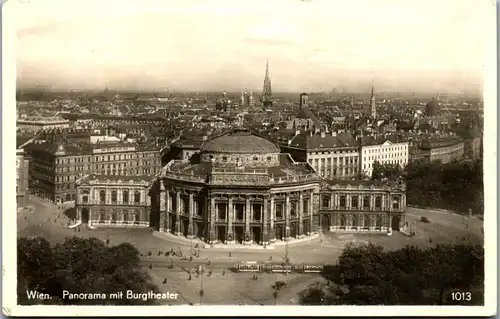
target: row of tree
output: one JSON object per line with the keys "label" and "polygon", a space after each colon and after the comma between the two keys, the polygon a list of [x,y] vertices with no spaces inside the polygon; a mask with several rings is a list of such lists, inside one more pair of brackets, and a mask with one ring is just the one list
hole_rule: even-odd
{"label": "row of tree", "polygon": [[460,212],[466,212],[470,209],[476,214],[482,214],[484,209],[483,162],[479,160],[474,162],[470,161],[458,162],[454,162],[443,164],[437,161],[431,163],[424,161],[415,161],[408,164],[404,169],[400,168],[398,164],[381,164],[375,161],[373,169],[372,179],[379,180],[385,179],[394,180],[400,178],[405,179],[407,190],[407,204],[422,207],[430,207],[454,210]]}
{"label": "row of tree", "polygon": [[[328,280],[328,284],[316,283],[300,294],[300,303],[306,305],[448,305],[452,304],[471,305],[480,305],[484,303],[484,250],[482,246],[462,245],[454,245],[438,246],[426,249],[410,246],[396,251],[384,251],[383,247],[372,244],[356,245],[348,244],[340,257],[337,265],[326,267],[323,276]],[[468,295],[459,295],[463,298],[452,297],[452,293],[468,291]]]}
{"label": "row of tree", "polygon": [[[133,305],[152,304],[154,300],[129,299],[125,298],[110,300],[109,298],[80,300],[63,298],[63,291],[65,290],[71,293],[92,293],[107,294],[122,292],[125,297],[127,290],[131,290],[135,293],[146,293],[150,291],[158,292],[158,288],[153,284],[150,276],[140,267],[139,251],[129,243],[125,243],[115,246],[111,246],[96,238],[67,237],[64,243],[51,246],[49,242],[41,237],[27,238],[23,237],[18,239],[17,263],[18,271],[17,276],[18,280],[17,287],[18,304],[24,305],[35,304],[55,304],[86,305],[93,304]],[[49,295],[51,299],[43,299],[33,298],[33,292]]]}

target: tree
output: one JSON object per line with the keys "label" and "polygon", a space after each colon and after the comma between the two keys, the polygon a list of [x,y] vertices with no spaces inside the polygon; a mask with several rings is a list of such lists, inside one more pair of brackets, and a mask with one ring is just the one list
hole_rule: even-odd
{"label": "tree", "polygon": [[476,213],[482,213],[484,209],[484,195],[482,163],[480,160],[475,162],[468,161],[460,162],[454,162],[443,164],[439,162],[430,163],[423,161],[418,161],[410,163],[406,168],[404,174],[407,190],[407,203],[411,205],[449,209],[461,212],[467,212],[470,208]]}
{"label": "tree", "polygon": [[[126,299],[128,298],[113,299],[107,297],[112,293],[122,292],[125,297],[129,289],[135,293],[145,293],[158,290],[147,273],[139,267],[139,253],[135,247],[127,243],[109,247],[103,242],[96,238],[89,238],[67,237],[64,243],[51,247],[44,238],[19,238],[18,251],[18,299],[20,304],[41,303],[47,303],[44,301],[28,300],[26,290],[35,290],[39,292],[48,294],[52,297],[50,303],[81,305],[99,304],[130,305],[152,304],[155,300]],[[107,298],[101,299],[63,299],[63,290],[73,293],[97,293],[104,294]]]}
{"label": "tree", "polygon": [[382,164],[380,162],[376,161],[373,164],[372,180],[396,180],[400,177],[402,176],[403,172],[400,165],[398,164],[392,164],[388,163]]}
{"label": "tree", "polygon": [[346,246],[339,258],[338,265],[326,267],[324,275],[327,279],[336,281],[338,285],[325,285],[316,284],[311,286],[300,294],[301,303],[311,305],[323,304],[380,305],[412,305],[453,304],[449,297],[451,292],[457,290],[466,291],[477,290],[478,294],[475,299],[476,304],[482,300],[484,276],[484,250],[481,246],[463,245],[441,245],[424,250],[417,247],[410,246],[394,251],[384,251],[382,247],[373,244],[361,245],[351,245]]}

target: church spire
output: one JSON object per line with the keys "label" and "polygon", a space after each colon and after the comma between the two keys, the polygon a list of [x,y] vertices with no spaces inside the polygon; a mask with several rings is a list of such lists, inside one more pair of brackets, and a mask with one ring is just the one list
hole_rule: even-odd
{"label": "church spire", "polygon": [[262,102],[264,107],[272,106],[272,99],[271,82],[269,72],[269,68],[268,59],[266,59],[266,68],[264,81],[262,97]]}
{"label": "church spire", "polygon": [[372,84],[371,94],[370,101],[370,105],[371,117],[374,119],[376,119],[376,103],[375,98],[374,85]]}

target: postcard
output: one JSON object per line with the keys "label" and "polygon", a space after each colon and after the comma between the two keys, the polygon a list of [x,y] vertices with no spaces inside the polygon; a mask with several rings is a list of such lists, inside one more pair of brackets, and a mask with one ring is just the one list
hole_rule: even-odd
{"label": "postcard", "polygon": [[248,1],[148,0],[144,1],[10,0],[3,4],[2,69],[2,169],[3,313],[7,316],[218,316],[222,315],[449,316],[495,315],[497,306],[496,121],[496,2],[488,0],[406,0],[256,0]]}

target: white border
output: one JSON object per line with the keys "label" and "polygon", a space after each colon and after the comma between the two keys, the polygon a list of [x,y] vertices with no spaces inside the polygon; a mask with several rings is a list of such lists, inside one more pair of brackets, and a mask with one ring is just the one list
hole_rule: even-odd
{"label": "white border", "polygon": [[[16,212],[14,188],[10,186],[14,178],[14,168],[15,140],[15,85],[16,81],[15,58],[15,46],[16,40],[13,26],[16,20],[9,8],[15,0],[4,3],[3,12],[2,45],[3,86],[2,107],[3,111],[2,128],[3,143],[2,156],[3,163],[2,178],[3,191],[2,198],[2,246],[3,254],[2,307],[4,315],[25,316],[115,316],[119,315],[134,316],[188,316],[201,315],[208,316],[229,315],[257,315],[268,316],[272,315],[335,316],[372,316],[376,315],[393,316],[403,315],[418,316],[488,316],[496,313],[497,305],[497,261],[496,230],[497,226],[496,187],[496,137],[497,101],[496,18],[495,1],[481,0],[491,3],[491,10],[482,18],[488,21],[489,29],[484,32],[486,48],[485,63],[484,101],[485,105],[484,146],[485,215],[484,226],[486,259],[485,306],[335,306],[333,310],[330,306],[311,306],[307,307],[293,306],[170,306],[165,310],[160,306],[80,306],[76,307],[54,306],[16,306],[16,226]],[[480,0],[470,1],[471,5],[476,5]]]}

